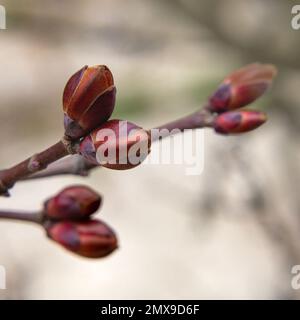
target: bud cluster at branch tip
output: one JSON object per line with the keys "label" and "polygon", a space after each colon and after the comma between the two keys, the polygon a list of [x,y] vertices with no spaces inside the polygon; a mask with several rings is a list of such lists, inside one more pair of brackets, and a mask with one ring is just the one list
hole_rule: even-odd
{"label": "bud cluster at branch tip", "polygon": [[118,246],[118,241],[115,232],[105,223],[97,219],[91,219],[91,215],[95,213],[99,208],[102,201],[101,196],[90,188],[82,185],[74,185],[64,189],[55,196],[47,200],[44,205],[43,221],[43,225],[47,233],[48,237],[68,250],[85,257],[94,258],[100,258],[108,255],[114,251]]}

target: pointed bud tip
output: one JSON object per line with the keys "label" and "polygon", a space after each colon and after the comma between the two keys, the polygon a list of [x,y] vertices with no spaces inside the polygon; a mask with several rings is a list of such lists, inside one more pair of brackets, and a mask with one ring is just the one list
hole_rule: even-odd
{"label": "pointed bud tip", "polygon": [[226,77],[214,94],[209,99],[209,109],[213,112],[220,113],[241,108],[253,102],[265,93],[271,85],[273,80],[277,73],[277,69],[274,65],[255,63],[246,66],[235,71]]}
{"label": "pointed bud tip", "polygon": [[268,79],[273,79],[277,74],[277,69],[275,65],[271,64],[256,63],[252,63],[244,66],[234,71],[225,78],[223,82],[228,83],[232,83],[248,81],[261,78]]}

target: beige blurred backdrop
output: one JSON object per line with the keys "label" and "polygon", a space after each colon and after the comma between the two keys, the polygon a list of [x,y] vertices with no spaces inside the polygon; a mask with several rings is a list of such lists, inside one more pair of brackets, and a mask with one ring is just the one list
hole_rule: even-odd
{"label": "beige blurred backdrop", "polygon": [[7,270],[7,290],[0,290],[0,297],[4,299],[209,299],[245,299],[300,298],[300,292],[291,288],[291,267],[300,263],[300,203],[299,199],[300,165],[299,135],[300,109],[300,32],[291,29],[291,9],[295,1],[269,0],[240,1],[236,0],[109,0],[65,1],[9,0],[0,2],[7,10],[7,30],[0,30],[0,100],[1,168],[11,165],[57,141],[62,136],[62,90],[69,76],[84,65],[107,64],[113,72],[118,92],[114,116],[136,122],[143,127],[152,127],[196,110],[227,73],[245,64],[258,61],[273,63],[279,68],[279,75],[272,90],[254,105],[270,114],[268,124],[252,133],[237,137],[222,137],[205,130],[204,171],[200,176],[186,176],[183,166],[142,166],[126,172],[98,169],[86,178],[67,176],[17,184],[12,191],[12,198],[0,198],[0,208],[39,209],[44,200],[67,185],[78,183],[90,185],[103,195],[104,203],[99,215],[117,231],[121,247],[107,259],[87,260],[70,254],[46,238],[42,230],[31,224],[0,221],[0,262]]}

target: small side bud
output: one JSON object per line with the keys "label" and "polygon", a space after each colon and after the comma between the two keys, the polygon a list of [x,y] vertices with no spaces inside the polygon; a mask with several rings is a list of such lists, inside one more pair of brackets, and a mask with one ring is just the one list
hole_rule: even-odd
{"label": "small side bud", "polygon": [[118,246],[117,238],[115,232],[110,227],[100,220],[88,220],[90,221],[78,222],[69,222],[71,221],[49,223],[45,227],[48,237],[50,238],[68,250],[85,257],[92,258],[102,258],[112,253]]}
{"label": "small side bud", "polygon": [[209,107],[210,111],[219,113],[240,108],[250,104],[264,94],[267,89],[271,86],[273,80],[277,73],[277,69],[274,65],[254,63],[237,70],[225,78],[224,80],[216,91],[209,99]]}
{"label": "small side bud", "polygon": [[98,210],[101,204],[102,200],[101,196],[90,188],[82,185],[76,185],[64,189],[55,196],[46,201],[44,205],[44,211],[47,218],[59,220],[67,219],[76,220],[85,219]]}
{"label": "small side bud", "polygon": [[120,170],[124,170],[133,168],[141,164],[150,152],[151,142],[151,138],[149,132],[130,122],[119,120],[109,120],[101,126],[93,131],[89,135],[84,138],[80,144],[80,154],[91,162],[111,169]]}
{"label": "small side bud", "polygon": [[104,122],[109,119],[113,111],[115,103],[116,90],[112,74],[106,66],[101,65],[91,67],[85,66],[73,75],[66,84],[63,95],[63,108],[65,115],[64,123],[66,135],[73,139],[77,139],[85,135]]}
{"label": "small side bud", "polygon": [[268,119],[265,113],[259,111],[245,110],[237,111],[226,112],[219,115],[215,117],[214,124],[214,128],[217,133],[226,134],[237,134],[247,132],[255,129],[263,124]]}

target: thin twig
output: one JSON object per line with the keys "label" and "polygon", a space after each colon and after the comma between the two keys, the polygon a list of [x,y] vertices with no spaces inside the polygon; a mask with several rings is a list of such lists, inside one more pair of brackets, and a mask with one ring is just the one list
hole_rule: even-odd
{"label": "thin twig", "polygon": [[176,120],[162,125],[152,129],[152,131],[157,130],[159,134],[158,135],[154,134],[152,136],[152,142],[162,138],[164,138],[175,134],[188,129],[192,129],[210,127],[212,126],[214,116],[209,112],[206,107],[193,113],[187,116],[180,118]]}
{"label": "thin twig", "polygon": [[24,221],[31,222],[35,223],[40,224],[42,223],[43,219],[41,212],[30,212],[12,211],[8,211],[4,210],[6,211],[0,211],[0,219],[6,219]]}
{"label": "thin twig", "polygon": [[8,190],[13,187],[16,182],[34,173],[42,170],[46,168],[50,164],[55,161],[67,155],[75,149],[76,142],[67,141],[63,137],[63,139],[42,152],[36,154],[16,165],[8,169],[0,171],[0,194],[7,196],[9,196]]}
{"label": "thin twig", "polygon": [[51,177],[61,175],[69,175],[88,176],[91,170],[100,166],[91,163],[87,160],[81,156],[77,154],[78,155],[70,155],[53,163],[48,166],[48,168],[24,178],[23,180],[27,180],[38,179],[47,177]]}

